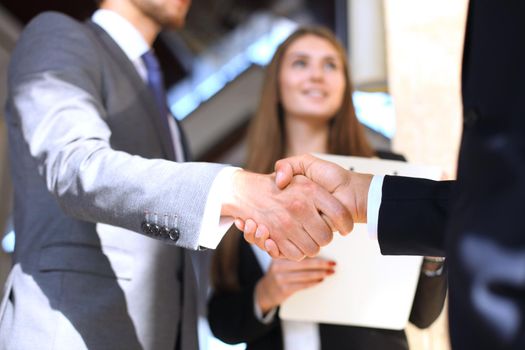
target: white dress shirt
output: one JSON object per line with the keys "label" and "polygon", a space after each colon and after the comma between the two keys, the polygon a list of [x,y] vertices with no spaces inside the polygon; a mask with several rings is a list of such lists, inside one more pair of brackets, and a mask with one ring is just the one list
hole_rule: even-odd
{"label": "white dress shirt", "polygon": [[[223,201],[224,195],[232,192],[232,180],[233,174],[239,168],[231,167],[227,167],[220,171],[212,184],[207,199],[199,234],[199,246],[215,249],[218,244],[228,229],[233,223],[233,218],[229,217],[221,217],[220,213]],[[99,9],[92,16],[92,21],[104,29],[123,51],[133,64],[141,78],[145,81],[147,80],[147,70],[142,60],[141,56],[151,49],[147,42],[138,30],[128,21],[123,17],[112,11],[104,9]],[[167,116],[175,151],[176,161],[184,161],[180,132],[172,116]]]}
{"label": "white dress shirt", "polygon": [[370,238],[377,240],[378,232],[378,224],[379,210],[382,198],[382,188],[384,176],[380,175],[374,175],[369,188],[367,206],[367,230]]}

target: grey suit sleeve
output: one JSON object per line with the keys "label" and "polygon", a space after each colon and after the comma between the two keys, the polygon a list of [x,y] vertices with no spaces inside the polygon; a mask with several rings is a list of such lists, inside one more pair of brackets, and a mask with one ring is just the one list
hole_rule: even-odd
{"label": "grey suit sleeve", "polygon": [[112,149],[110,145],[111,130],[106,121],[102,100],[100,64],[97,60],[96,48],[81,24],[56,14],[48,14],[35,19],[24,33],[13,55],[9,73],[8,119],[15,138],[19,137],[13,147],[20,147],[23,154],[28,154],[28,167],[36,166],[47,187],[67,214],[82,220],[111,224],[139,232],[146,211],[163,215],[178,216],[178,226],[181,236],[176,244],[188,248],[197,248],[198,235],[208,191],[217,173],[222,169],[221,165],[202,163],[177,163],[159,159],[147,159]]}

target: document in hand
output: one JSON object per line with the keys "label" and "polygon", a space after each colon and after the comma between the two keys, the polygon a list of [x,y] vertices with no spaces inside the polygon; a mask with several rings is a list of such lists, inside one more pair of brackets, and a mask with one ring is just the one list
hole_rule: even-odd
{"label": "document in hand", "polygon": [[[299,292],[293,295],[281,305],[280,314],[281,319],[401,330],[406,327],[419,277],[422,257],[414,256],[385,256],[381,255],[377,240],[370,238],[365,224],[357,224],[349,235],[343,237],[336,233],[332,242],[321,250],[320,256],[336,261],[335,274],[316,286]],[[320,158],[331,161],[355,172],[428,178],[438,180],[441,176],[441,168],[434,166],[415,165],[405,162],[354,157],[316,154]]]}

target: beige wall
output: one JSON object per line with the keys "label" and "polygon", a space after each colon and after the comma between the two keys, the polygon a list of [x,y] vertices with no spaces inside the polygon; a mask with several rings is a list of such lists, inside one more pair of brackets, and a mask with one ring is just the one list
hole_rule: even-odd
{"label": "beige wall", "polygon": [[348,0],[348,27],[349,49],[349,57],[351,65],[352,76],[352,80],[355,86],[359,87],[376,86],[382,86],[386,87],[387,73],[385,57],[385,38],[383,4],[383,0]]}
{"label": "beige wall", "polygon": [[[393,148],[406,156],[411,162],[440,165],[451,178],[455,178],[457,157],[461,131],[461,104],[460,81],[462,51],[467,5],[467,0],[384,0],[388,77],[389,90],[394,98],[396,113],[396,134],[393,140]],[[412,326],[408,328],[409,341],[412,349],[431,350],[443,350],[450,349],[447,328],[446,310],[429,330],[419,330]]]}
{"label": "beige wall", "polygon": [[389,89],[393,96],[395,104],[397,121],[397,131],[393,143],[394,149],[406,155],[411,162],[440,165],[450,176],[454,177],[461,130],[460,72],[467,3],[467,0],[384,0],[385,14]]}

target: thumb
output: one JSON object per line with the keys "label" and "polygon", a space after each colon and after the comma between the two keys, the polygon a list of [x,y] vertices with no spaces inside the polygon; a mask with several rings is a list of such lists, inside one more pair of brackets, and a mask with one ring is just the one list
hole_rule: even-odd
{"label": "thumb", "polygon": [[276,184],[279,189],[283,189],[291,183],[294,173],[292,166],[288,161],[288,159],[284,159],[276,162],[275,166],[276,176],[275,180]]}
{"label": "thumb", "polygon": [[293,176],[298,175],[303,175],[307,177],[306,170],[314,161],[319,160],[308,154],[287,158],[277,161],[275,165],[276,177],[275,181],[278,188],[282,189],[289,185],[292,180]]}

